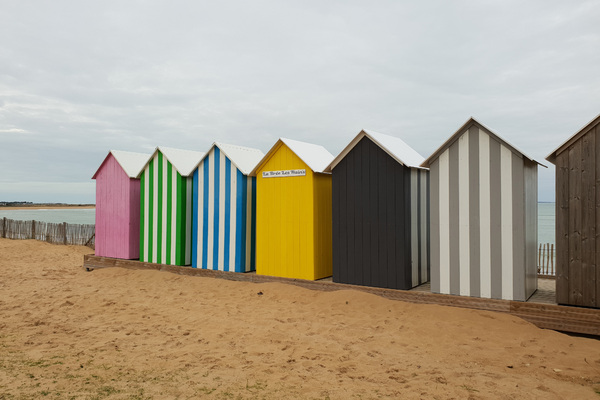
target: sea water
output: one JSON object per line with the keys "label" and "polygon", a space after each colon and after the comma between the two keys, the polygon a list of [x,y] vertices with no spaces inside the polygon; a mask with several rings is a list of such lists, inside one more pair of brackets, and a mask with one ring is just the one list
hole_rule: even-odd
{"label": "sea water", "polygon": [[555,203],[538,203],[538,243],[543,244],[555,244]]}
{"label": "sea water", "polygon": [[[0,218],[4,217],[16,220],[34,220],[46,222],[59,223],[66,222],[69,224],[95,224],[95,209],[42,209],[6,210],[0,209]],[[538,243],[545,243],[555,244],[555,203],[538,203]]]}
{"label": "sea water", "polygon": [[58,209],[34,209],[6,210],[0,208],[0,218],[5,218],[16,220],[22,220],[26,221],[31,220],[54,223],[81,224],[95,224],[95,209],[72,209],[68,208]]}

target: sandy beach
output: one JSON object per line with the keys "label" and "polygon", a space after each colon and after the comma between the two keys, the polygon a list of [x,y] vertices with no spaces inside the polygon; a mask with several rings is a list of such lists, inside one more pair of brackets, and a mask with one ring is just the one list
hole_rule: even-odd
{"label": "sandy beach", "polygon": [[419,399],[599,399],[600,387],[600,341],[540,329],[518,318],[498,313],[398,302],[351,290],[320,292],[278,283],[258,284],[170,274],[164,272],[113,268],[85,272],[82,267],[83,255],[92,252],[86,247],[53,245],[37,241],[0,239],[0,399],[40,398],[55,399],[190,399],[197,398],[220,399],[367,399],[388,398]]}

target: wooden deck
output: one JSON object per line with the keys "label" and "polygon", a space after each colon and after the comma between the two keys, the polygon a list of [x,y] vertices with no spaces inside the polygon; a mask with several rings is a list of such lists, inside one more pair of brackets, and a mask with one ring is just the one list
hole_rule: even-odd
{"label": "wooden deck", "polygon": [[428,284],[422,285],[409,291],[342,284],[332,282],[330,278],[317,281],[311,281],[258,275],[254,273],[240,273],[217,271],[142,262],[133,260],[125,260],[87,255],[84,258],[83,267],[88,270],[111,267],[118,267],[132,269],[148,269],[169,272],[183,275],[209,277],[223,279],[258,283],[267,282],[275,282],[291,284],[314,290],[332,291],[337,290],[357,290],[378,295],[385,298],[423,304],[434,304],[457,307],[508,313],[519,317],[532,323],[541,328],[583,334],[600,336],[600,309],[585,308],[559,305],[555,304],[554,280],[540,278],[537,292],[526,302],[500,300],[437,294],[430,292]]}

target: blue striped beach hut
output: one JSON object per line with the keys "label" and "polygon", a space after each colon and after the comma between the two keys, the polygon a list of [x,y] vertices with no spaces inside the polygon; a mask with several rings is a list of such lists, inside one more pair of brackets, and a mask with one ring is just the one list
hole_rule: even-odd
{"label": "blue striped beach hut", "polygon": [[215,142],[202,159],[193,173],[193,185],[192,264],[193,268],[240,272],[255,271],[256,213],[256,178],[247,176],[264,156],[260,150]]}
{"label": "blue striped beach hut", "polygon": [[157,147],[140,174],[140,203],[141,207],[140,230],[140,261],[173,265],[191,265],[191,241],[192,189],[192,174],[204,154],[200,152],[162,147]]}

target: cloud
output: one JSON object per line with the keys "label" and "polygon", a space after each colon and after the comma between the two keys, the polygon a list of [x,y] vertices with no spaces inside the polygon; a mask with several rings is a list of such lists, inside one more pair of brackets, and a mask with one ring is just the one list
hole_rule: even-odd
{"label": "cloud", "polygon": [[9,128],[5,129],[0,129],[0,133],[7,133],[5,134],[14,133],[27,133],[27,131],[23,129],[15,128]]}
{"label": "cloud", "polygon": [[[387,2],[282,2],[269,1],[214,3],[150,1],[141,3],[112,1],[91,3],[61,0],[54,2],[9,2],[0,15],[0,35],[12,38],[0,47],[0,171],[0,186],[14,182],[57,181],[87,183],[110,149],[150,151],[157,145],[205,150],[216,140],[268,150],[280,136],[322,144],[336,155],[363,127],[401,137],[426,157],[472,115],[539,160],[600,111],[600,52],[600,32],[596,29],[600,5],[592,1],[569,4],[551,1],[432,2],[422,3]],[[551,171],[540,172],[540,199],[553,200],[553,183],[544,176]]]}

